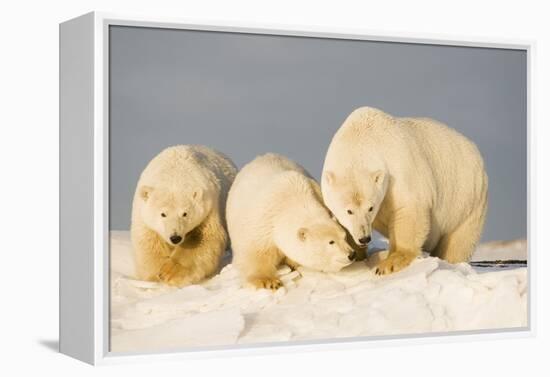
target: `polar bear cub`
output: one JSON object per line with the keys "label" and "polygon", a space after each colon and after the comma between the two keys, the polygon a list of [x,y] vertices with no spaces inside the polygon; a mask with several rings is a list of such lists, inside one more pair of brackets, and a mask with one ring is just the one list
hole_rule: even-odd
{"label": "polar bear cub", "polygon": [[343,226],[347,228],[357,243],[368,244],[373,228],[389,238],[390,248],[388,258],[382,261],[377,268],[377,274],[385,274],[401,270],[424,250],[453,263],[468,261],[481,234],[486,216],[488,181],[482,158],[475,144],[459,133],[443,124],[427,118],[395,118],[377,109],[364,107],[351,113],[332,139],[325,159],[321,186],[325,203]]}
{"label": "polar bear cub", "polygon": [[229,158],[214,150],[203,146],[174,146],[164,150],[151,160],[140,176],[134,195],[132,211],[131,237],[134,250],[137,274],[143,280],[158,281],[177,286],[193,284],[215,273],[218,269],[221,257],[228,244],[225,216],[225,209],[227,194],[236,174],[236,168]]}
{"label": "polar bear cub", "polygon": [[313,269],[324,271],[337,271],[351,263],[357,255],[346,241],[346,232],[331,215],[323,204],[319,186],[301,166],[282,156],[270,153],[258,157],[248,164],[238,173],[229,193],[227,204],[227,219],[233,254],[233,261],[247,282],[258,288],[278,289],[282,284],[277,277],[277,268],[282,262],[294,268],[300,265]]}

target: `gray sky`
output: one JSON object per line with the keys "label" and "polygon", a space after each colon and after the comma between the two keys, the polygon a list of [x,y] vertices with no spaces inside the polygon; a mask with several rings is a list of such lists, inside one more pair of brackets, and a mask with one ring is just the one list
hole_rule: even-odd
{"label": "gray sky", "polygon": [[394,43],[141,28],[111,26],[110,54],[110,229],[129,229],[132,197],[139,175],[150,159],[167,146],[179,144],[205,144],[226,153],[240,167],[259,154],[273,152],[284,154],[304,166],[314,177],[319,178],[327,147],[334,133],[352,110],[365,105],[376,107],[396,116],[426,116],[446,123],[474,141],[484,157],[490,185],[489,210],[483,240],[526,238],[526,163],[526,55],[524,51]]}

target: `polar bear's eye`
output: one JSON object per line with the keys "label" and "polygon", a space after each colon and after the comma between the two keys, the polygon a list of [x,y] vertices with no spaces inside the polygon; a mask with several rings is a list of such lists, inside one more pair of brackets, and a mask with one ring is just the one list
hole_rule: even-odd
{"label": "polar bear's eye", "polygon": [[354,213],[352,211],[348,209],[347,212],[347,213],[351,215]]}
{"label": "polar bear's eye", "polygon": [[163,217],[166,217],[166,214],[165,213],[161,213],[162,218]]}
{"label": "polar bear's eye", "polygon": [[332,240],[330,241],[329,242],[330,246],[331,245],[335,243],[335,242],[336,241]]}
{"label": "polar bear's eye", "polygon": [[185,211],[182,216],[185,217],[187,216],[187,214]]}
{"label": "polar bear's eye", "polygon": [[370,212],[372,212],[373,208],[372,206],[367,210]]}

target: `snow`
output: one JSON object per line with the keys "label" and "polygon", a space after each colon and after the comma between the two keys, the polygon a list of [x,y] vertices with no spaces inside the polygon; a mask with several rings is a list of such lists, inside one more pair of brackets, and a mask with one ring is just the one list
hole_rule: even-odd
{"label": "snow", "polygon": [[479,245],[472,259],[474,261],[510,260],[527,260],[527,244],[526,240],[514,240],[512,241],[494,241]]}
{"label": "snow", "polygon": [[[112,231],[111,236],[111,352],[139,352],[166,351],[189,348],[285,341],[344,338],[351,337],[523,327],[527,326],[527,267],[499,269],[474,268],[467,264],[452,265],[436,258],[425,256],[417,259],[406,270],[384,277],[375,275],[373,269],[379,259],[386,256],[384,241],[375,242],[375,251],[366,262],[358,262],[337,273],[322,273],[300,268],[297,272],[284,267],[278,271],[285,286],[277,291],[257,290],[243,286],[236,270],[225,257],[225,266],[219,274],[204,283],[179,289],[133,279],[132,251],[128,231]],[[526,241],[482,244],[472,260],[493,260],[526,259]]]}

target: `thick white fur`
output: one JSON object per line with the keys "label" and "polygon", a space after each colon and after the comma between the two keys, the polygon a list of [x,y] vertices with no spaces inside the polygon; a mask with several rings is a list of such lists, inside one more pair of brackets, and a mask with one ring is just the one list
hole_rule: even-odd
{"label": "thick white fur", "polygon": [[[132,212],[131,237],[135,253],[136,269],[139,278],[152,281],[161,281],[171,285],[181,286],[195,283],[215,273],[218,269],[221,257],[228,244],[225,217],[225,208],[228,190],[236,174],[236,168],[229,158],[218,152],[203,146],[175,146],[166,149],[156,156],[147,166],[140,176],[134,196]],[[175,245],[169,238],[174,235],[182,236],[182,241]]]}
{"label": "thick white fur", "polygon": [[299,265],[323,271],[337,271],[350,263],[348,257],[352,250],[346,241],[346,232],[331,216],[327,208],[323,205],[319,186],[302,167],[282,156],[274,154],[266,154],[255,159],[242,168],[235,180],[229,193],[227,205],[227,218],[233,253],[233,261],[246,281],[259,288],[277,289],[281,284],[276,275],[277,267],[282,263],[287,263],[293,268]]}
{"label": "thick white fur", "polygon": [[378,274],[384,274],[405,268],[423,249],[452,263],[468,261],[481,234],[485,219],[487,207],[488,180],[482,158],[475,144],[456,131],[437,121],[425,118],[395,118],[377,109],[364,107],[352,112],[333,137],[326,156],[321,184],[324,201],[342,225],[348,229],[356,242],[361,238],[370,235],[372,227],[390,239],[390,252],[388,258],[379,265]]}

